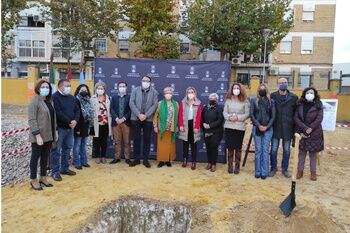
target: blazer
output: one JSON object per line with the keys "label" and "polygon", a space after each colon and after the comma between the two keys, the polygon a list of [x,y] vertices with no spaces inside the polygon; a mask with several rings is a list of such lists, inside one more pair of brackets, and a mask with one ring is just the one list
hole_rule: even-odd
{"label": "blazer", "polygon": [[[41,136],[44,142],[52,141],[56,141],[57,140],[55,132],[52,132],[51,119],[50,112],[45,102],[38,96],[34,96],[30,101],[28,107],[28,122],[30,129],[29,141],[32,143],[36,143],[37,142],[35,134],[39,133]],[[55,128],[56,130],[57,126],[56,114],[54,114],[54,130]]]}
{"label": "blazer", "polygon": [[[214,107],[209,108],[206,104],[203,108],[202,112],[201,121],[201,127],[203,131],[204,135],[206,133],[219,133],[223,132],[223,125],[224,119],[223,114],[223,110],[221,106],[217,105]],[[204,123],[209,124],[210,129],[205,129],[203,125]]]}
{"label": "blazer", "polygon": [[[111,101],[110,108],[110,112],[112,119],[112,126],[116,126],[117,124],[115,120],[118,116],[119,110],[119,100],[121,97],[118,95],[113,95]],[[130,96],[129,95],[125,95],[123,98],[125,98],[124,106],[123,107],[124,111],[124,115],[123,116],[126,120],[124,123],[128,126],[130,127],[130,123],[131,111],[129,104],[130,100]]]}
{"label": "blazer", "polygon": [[[94,115],[94,137],[99,137],[99,127],[98,118],[99,108],[99,104],[98,100],[97,95],[93,95],[90,100],[95,114]],[[106,107],[108,119],[108,136],[111,136],[112,134],[111,122],[112,120],[110,113],[110,102],[109,97],[110,96],[106,95]]]}
{"label": "blazer", "polygon": [[[129,105],[131,110],[131,120],[138,120],[138,116],[141,112],[142,106],[142,95],[143,95],[141,87],[140,86],[133,89],[130,97],[130,101]],[[158,105],[158,92],[152,87],[150,87],[145,108],[146,110],[145,114],[147,118],[146,117],[146,121],[152,122],[153,120],[153,115],[155,112]]]}

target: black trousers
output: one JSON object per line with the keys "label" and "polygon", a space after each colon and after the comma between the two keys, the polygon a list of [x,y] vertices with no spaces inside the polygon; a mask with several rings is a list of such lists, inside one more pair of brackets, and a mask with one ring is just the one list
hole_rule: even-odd
{"label": "black trousers", "polygon": [[30,161],[30,178],[32,179],[36,179],[37,177],[37,168],[39,157],[40,159],[40,176],[46,176],[47,165],[50,154],[51,147],[52,141],[48,141],[50,142],[46,142],[41,146],[40,146],[36,143],[32,143],[32,155]]}
{"label": "black trousers", "polygon": [[207,153],[208,163],[215,165],[216,165],[217,160],[218,156],[218,147],[222,138],[223,134],[222,132],[218,132],[208,137],[205,137],[204,141],[205,141]]}
{"label": "black trousers", "polygon": [[93,148],[95,157],[100,158],[105,158],[106,156],[107,147],[109,130],[108,128],[108,124],[104,125],[99,125],[99,137],[93,137]]}
{"label": "black trousers", "polygon": [[194,142],[193,122],[193,121],[194,120],[189,120],[188,123],[188,139],[187,141],[183,141],[183,154],[184,158],[188,159],[189,155],[189,146],[191,146],[191,148],[192,162],[196,162],[197,154],[197,143]]}
{"label": "black trousers", "polygon": [[133,141],[133,151],[134,159],[136,160],[140,160],[141,158],[141,129],[143,132],[143,157],[144,161],[149,159],[150,150],[150,146],[152,135],[153,126],[153,122],[136,120],[137,121],[131,121]]}

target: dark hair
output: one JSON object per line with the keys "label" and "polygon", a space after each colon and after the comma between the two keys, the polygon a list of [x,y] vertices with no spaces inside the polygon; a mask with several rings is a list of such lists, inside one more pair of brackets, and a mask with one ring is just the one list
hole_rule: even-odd
{"label": "dark hair", "polygon": [[319,95],[317,90],[315,88],[311,87],[308,87],[304,89],[301,96],[299,100],[299,104],[304,104],[308,102],[305,97],[306,93],[310,90],[313,90],[315,95],[315,97],[313,101],[318,108],[322,107],[322,103],[320,99],[320,95]]}
{"label": "dark hair", "polygon": [[118,88],[120,84],[125,84],[127,88],[127,83],[123,81],[119,82],[118,83]]}
{"label": "dark hair", "polygon": [[90,91],[88,86],[85,84],[80,84],[77,88],[74,94],[74,96],[77,96],[79,93],[82,87],[85,87],[87,90],[88,96],[91,97]]}
{"label": "dark hair", "polygon": [[49,93],[46,97],[47,100],[51,101],[52,95],[52,88],[51,84],[47,81],[43,79],[42,79],[35,85],[34,92],[39,95],[40,95],[40,90],[41,86],[43,83],[47,83],[49,87]]}
{"label": "dark hair", "polygon": [[145,75],[142,79],[145,77],[149,79],[150,81],[151,83],[152,81],[151,77],[147,76],[149,75]]}
{"label": "dark hair", "polygon": [[69,82],[69,80],[65,79],[60,79],[58,82],[58,87],[63,86],[61,85],[65,82]]}

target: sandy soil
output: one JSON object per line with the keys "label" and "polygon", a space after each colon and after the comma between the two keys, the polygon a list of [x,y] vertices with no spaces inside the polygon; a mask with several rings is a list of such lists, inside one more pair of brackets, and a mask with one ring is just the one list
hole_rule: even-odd
{"label": "sandy soil", "polygon": [[[171,202],[180,202],[190,205],[193,209],[193,232],[332,232],[350,232],[350,186],[348,177],[350,176],[350,151],[326,151],[320,157],[321,164],[318,170],[318,179],[315,183],[309,180],[309,170],[305,170],[304,178],[298,181],[296,190],[297,206],[290,218],[285,218],[278,209],[280,203],[290,192],[290,180],[283,177],[279,171],[276,177],[265,180],[255,179],[253,175],[254,169],[253,156],[249,157],[246,166],[239,175],[227,174],[226,165],[218,165],[218,171],[214,173],[204,170],[205,164],[200,164],[197,171],[182,168],[179,163],[174,163],[172,168],[156,168],[156,162],[152,161],[152,169],[146,169],[143,165],[131,169],[123,162],[116,165],[106,165],[91,163],[92,167],[81,171],[74,177],[63,176],[63,182],[54,182],[54,188],[47,188],[41,192],[32,191],[28,182],[2,187],[2,232],[70,232],[82,225],[101,207],[112,201],[125,196],[131,195]],[[326,132],[326,145],[339,146],[350,146],[350,129],[338,129],[333,133]]]}

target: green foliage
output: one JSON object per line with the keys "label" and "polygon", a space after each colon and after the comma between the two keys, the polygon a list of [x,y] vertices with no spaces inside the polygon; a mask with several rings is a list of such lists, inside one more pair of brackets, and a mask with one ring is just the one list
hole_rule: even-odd
{"label": "green foliage", "polygon": [[76,51],[80,50],[85,51],[94,51],[96,57],[96,50],[94,44],[94,39],[107,37],[116,40],[120,29],[120,25],[121,17],[117,1],[113,0],[76,0],[54,1],[49,2],[42,0],[41,2],[45,7],[43,13],[51,23],[54,34],[59,36],[62,42],[61,47],[71,46],[70,47],[72,51]]}
{"label": "green foliage", "polygon": [[6,68],[6,67],[10,61],[14,56],[13,54],[6,50],[9,44],[9,42],[13,39],[13,35],[9,34],[8,32],[12,29],[18,24],[19,24],[21,18],[20,17],[19,12],[27,7],[26,6],[27,1],[25,0],[4,0],[2,1],[1,2],[1,58],[3,66]]}
{"label": "green foliage", "polygon": [[229,53],[234,55],[240,52],[250,54],[261,53],[263,49],[264,41],[262,30],[265,28],[271,29],[266,50],[272,51],[280,41],[288,32],[292,26],[293,22],[293,17],[292,13],[286,20],[283,15],[291,10],[289,7],[291,0],[194,0],[185,2],[189,6],[186,12],[189,26],[186,33],[193,42],[202,50],[207,48],[212,49],[212,48],[220,50],[222,54]]}
{"label": "green foliage", "polygon": [[129,0],[127,1],[122,1],[123,13],[128,24],[128,25],[135,33],[130,39],[131,42],[141,43],[139,54],[140,56],[164,59],[169,58],[178,58],[178,48],[174,48],[178,43],[175,38],[168,36],[172,33],[176,32],[177,17],[173,14],[174,6],[173,0]]}

